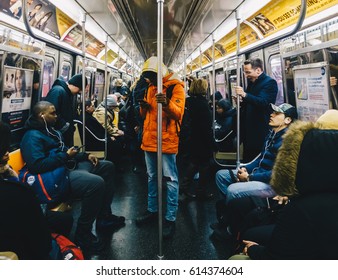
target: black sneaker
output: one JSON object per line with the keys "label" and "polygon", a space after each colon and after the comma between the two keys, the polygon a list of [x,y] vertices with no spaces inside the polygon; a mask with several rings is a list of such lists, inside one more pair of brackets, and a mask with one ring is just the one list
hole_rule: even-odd
{"label": "black sneaker", "polygon": [[101,239],[100,239],[91,232],[85,232],[76,230],[75,240],[75,244],[79,246],[83,251],[93,253],[97,253],[101,251],[103,249],[104,245]]}
{"label": "black sneaker", "polygon": [[97,230],[98,229],[107,229],[116,228],[124,225],[125,223],[125,217],[121,216],[117,216],[112,214],[109,215],[102,218],[97,218],[96,223]]}
{"label": "black sneaker", "polygon": [[164,222],[163,227],[163,231],[162,233],[163,239],[168,239],[172,238],[175,232],[175,221],[169,221],[165,219]]}
{"label": "black sneaker", "polygon": [[158,216],[158,213],[156,212],[151,212],[147,210],[142,216],[136,218],[136,224],[137,226],[141,226],[145,224],[148,224],[153,223],[157,220]]}

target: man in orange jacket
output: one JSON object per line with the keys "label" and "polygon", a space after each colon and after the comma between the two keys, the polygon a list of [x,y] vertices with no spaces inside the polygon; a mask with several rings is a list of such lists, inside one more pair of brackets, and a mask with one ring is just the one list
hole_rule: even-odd
{"label": "man in orange jacket", "polygon": [[[157,86],[157,57],[150,57],[144,64],[141,75],[145,78],[149,85],[147,92],[143,100],[139,100],[140,106],[140,112],[144,120],[142,143],[141,147],[145,152],[145,158],[148,176],[148,205],[146,213],[136,220],[137,225],[142,225],[146,223],[155,222],[158,216],[157,181],[157,109],[158,103],[161,103],[163,112],[162,119],[162,143],[163,165],[163,175],[166,179],[167,185],[167,201],[164,225],[163,226],[163,238],[169,238],[173,236],[175,231],[175,223],[178,206],[178,193],[179,189],[178,180],[178,173],[176,163],[176,155],[178,151],[179,138],[178,133],[178,126],[177,122],[181,122],[183,117],[185,101],[184,83],[173,73],[168,74],[167,68],[163,65],[163,93],[158,93]],[[171,98],[166,97],[166,92],[169,87],[173,88]]]}

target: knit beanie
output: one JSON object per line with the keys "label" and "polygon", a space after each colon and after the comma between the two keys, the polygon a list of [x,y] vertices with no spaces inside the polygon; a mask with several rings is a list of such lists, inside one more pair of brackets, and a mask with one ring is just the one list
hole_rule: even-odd
{"label": "knit beanie", "polygon": [[[81,74],[77,74],[72,77],[71,78],[68,82],[68,84],[70,84],[77,87],[81,90],[82,90],[82,74],[80,73]],[[85,86],[87,86],[88,82],[86,77],[85,80]]]}

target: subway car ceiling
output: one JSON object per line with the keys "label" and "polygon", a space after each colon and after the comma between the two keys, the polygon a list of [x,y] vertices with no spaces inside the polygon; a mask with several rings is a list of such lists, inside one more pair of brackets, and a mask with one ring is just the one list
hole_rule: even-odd
{"label": "subway car ceiling", "polygon": [[[291,30],[298,20],[303,1],[297,0],[276,0],[272,1],[240,0],[164,0],[163,57],[164,63],[175,71],[180,71],[183,75],[185,69],[188,73],[210,66],[214,60],[217,63],[236,55],[236,33],[237,17],[240,24],[240,51],[245,51],[257,46],[268,43]],[[29,24],[36,35],[73,52],[81,54],[82,44],[82,27],[85,26],[86,31],[85,46],[88,57],[104,62],[106,57],[109,66],[131,75],[140,71],[144,60],[157,53],[157,18],[158,4],[156,0],[98,0],[94,1],[82,0],[55,0],[49,1],[35,0],[26,2],[26,14],[32,13],[36,5],[41,4],[45,15],[50,15],[44,25],[33,24],[28,20]],[[338,0],[308,0],[306,16],[303,27],[337,16]],[[1,0],[1,23],[13,25],[22,31],[26,30],[22,16],[13,16],[8,8],[4,7],[7,1]],[[107,41],[107,54],[104,48]],[[5,42],[11,41],[4,39]]]}

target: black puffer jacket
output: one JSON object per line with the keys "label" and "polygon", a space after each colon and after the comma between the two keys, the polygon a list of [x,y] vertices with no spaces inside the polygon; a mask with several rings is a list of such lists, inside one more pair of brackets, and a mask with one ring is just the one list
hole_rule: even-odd
{"label": "black puffer jacket", "polygon": [[299,122],[289,128],[277,157],[273,171],[271,183],[275,191],[281,195],[286,195],[290,197],[290,202],[279,217],[269,243],[266,247],[262,246],[251,246],[248,253],[252,259],[338,259],[338,244],[337,240],[338,232],[338,180],[336,174],[338,167],[338,130],[325,129],[317,124]]}

